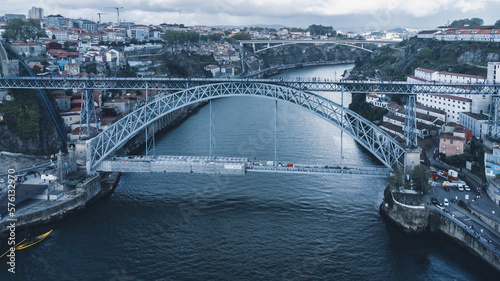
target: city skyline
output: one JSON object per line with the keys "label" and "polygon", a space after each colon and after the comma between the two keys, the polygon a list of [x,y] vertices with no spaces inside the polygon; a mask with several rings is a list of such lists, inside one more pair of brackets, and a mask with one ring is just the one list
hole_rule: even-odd
{"label": "city skyline", "polygon": [[399,0],[357,0],[346,2],[327,0],[308,3],[304,1],[293,0],[281,1],[277,0],[265,1],[218,1],[214,3],[196,0],[179,1],[175,0],[162,0],[154,1],[135,0],[125,2],[118,0],[104,2],[92,0],[81,2],[72,2],[66,3],[56,0],[43,1],[7,0],[5,4],[5,13],[23,14],[27,15],[32,6],[44,8],[44,15],[59,14],[71,18],[86,18],[98,21],[98,13],[102,13],[102,22],[116,22],[116,11],[113,7],[123,7],[120,11],[120,20],[146,24],[175,23],[182,23],[187,25],[234,26],[280,25],[290,27],[306,27],[312,24],[330,25],[337,29],[388,29],[397,27],[418,28],[433,28],[439,25],[443,25],[456,19],[479,17],[483,19],[485,24],[494,24],[500,17],[496,12],[500,9],[500,0],[476,0],[470,1],[460,0],[456,1],[444,0],[421,0],[418,6],[411,3]]}

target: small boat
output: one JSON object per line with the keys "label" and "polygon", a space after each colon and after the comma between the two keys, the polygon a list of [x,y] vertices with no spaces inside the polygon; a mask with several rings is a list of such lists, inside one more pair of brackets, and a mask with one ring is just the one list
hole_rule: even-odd
{"label": "small boat", "polygon": [[19,250],[27,248],[40,242],[47,238],[48,236],[53,230],[51,230],[34,238],[27,239],[22,243],[17,246],[16,245],[16,250]]}

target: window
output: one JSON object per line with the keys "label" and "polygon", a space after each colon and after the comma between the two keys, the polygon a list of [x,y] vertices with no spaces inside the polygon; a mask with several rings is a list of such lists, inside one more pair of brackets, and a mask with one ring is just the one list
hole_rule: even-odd
{"label": "window", "polygon": [[453,140],[450,140],[450,144],[453,144]]}

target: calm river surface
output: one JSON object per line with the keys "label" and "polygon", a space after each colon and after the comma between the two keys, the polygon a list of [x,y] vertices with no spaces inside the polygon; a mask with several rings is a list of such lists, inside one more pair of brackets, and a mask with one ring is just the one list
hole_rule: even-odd
{"label": "calm river surface", "polygon": [[[330,280],[499,280],[496,272],[453,242],[439,236],[407,237],[386,223],[377,212],[386,182],[384,178],[373,178],[368,176],[250,173],[243,176],[224,176],[185,174],[124,174],[113,195],[60,222],[30,229],[35,235],[53,227],[55,232],[43,243],[17,253],[16,275],[7,273],[7,264],[1,262],[0,280]],[[214,100],[217,140],[217,155],[254,158],[258,161],[274,160],[274,100],[242,97]],[[279,102],[278,131],[278,158],[280,162],[340,164],[340,131],[325,121],[295,106]],[[156,153],[166,155],[208,155],[209,131],[209,109],[205,106],[179,126],[157,138]],[[372,155],[345,134],[343,141],[344,163],[353,164],[381,165]],[[289,71],[280,76],[291,78],[321,77],[333,80],[353,65],[313,67]],[[339,102],[339,94],[323,94]],[[346,105],[351,99],[346,95]]]}

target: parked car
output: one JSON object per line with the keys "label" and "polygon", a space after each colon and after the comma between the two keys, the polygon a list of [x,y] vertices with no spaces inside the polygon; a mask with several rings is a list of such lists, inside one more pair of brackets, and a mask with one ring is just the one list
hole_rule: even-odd
{"label": "parked car", "polygon": [[438,201],[439,200],[435,197],[432,197],[431,199],[431,203],[435,205],[437,205]]}
{"label": "parked car", "polygon": [[445,197],[443,202],[444,206],[449,206],[449,200],[446,198]]}
{"label": "parked car", "polygon": [[471,191],[470,187],[467,185],[464,186],[465,191]]}

